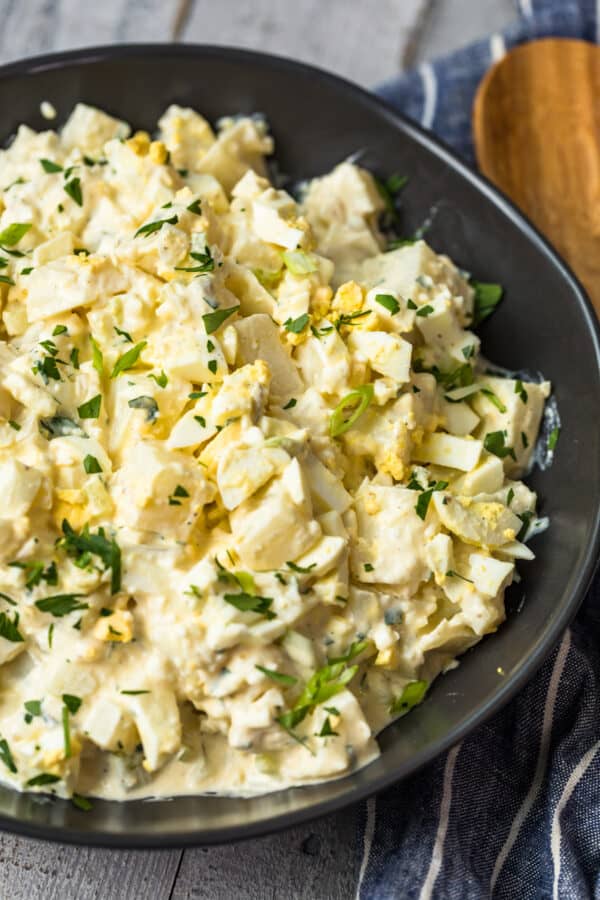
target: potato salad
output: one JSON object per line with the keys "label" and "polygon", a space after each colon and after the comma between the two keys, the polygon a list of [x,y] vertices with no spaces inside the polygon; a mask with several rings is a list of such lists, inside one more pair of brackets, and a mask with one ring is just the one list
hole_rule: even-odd
{"label": "potato salad", "polygon": [[498,285],[478,284],[424,241],[390,241],[388,228],[403,179],[393,175],[384,183],[348,160],[290,194],[271,183],[266,162],[274,144],[261,117],[223,118],[215,130],[192,108],[167,108],[153,136],[81,103],[58,132],[21,128],[0,157],[0,779],[16,789],[56,793],[87,807],[89,795],[115,799],[210,792],[246,795],[345,775],[377,756],[376,732],[423,701],[434,678],[504,620],[504,591],[515,575],[515,562],[534,556],[524,542],[536,521],[536,495],[520,480],[531,459],[549,385],[497,375],[481,357],[476,327],[501,299]]}

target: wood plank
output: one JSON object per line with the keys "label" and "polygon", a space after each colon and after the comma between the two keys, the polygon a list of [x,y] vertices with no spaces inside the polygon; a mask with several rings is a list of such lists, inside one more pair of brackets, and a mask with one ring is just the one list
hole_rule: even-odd
{"label": "wood plank", "polygon": [[297,0],[293,3],[268,0],[255,0],[251,3],[239,3],[235,0],[223,0],[219,4],[208,0],[195,0],[182,32],[182,40],[231,45],[260,50],[291,57],[323,67],[365,85],[373,85],[400,70],[404,52],[426,0],[328,0]]}
{"label": "wood plank", "polygon": [[186,850],[172,895],[172,900],[262,900],[272,898],[347,900],[354,896],[361,856],[356,849],[356,826],[357,808],[352,808],[342,813],[283,833],[244,844],[206,849]]}
{"label": "wood plank", "polygon": [[122,851],[66,846],[30,840],[0,833],[0,897],[12,900],[93,900],[162,900],[169,897],[175,878],[182,851]]}

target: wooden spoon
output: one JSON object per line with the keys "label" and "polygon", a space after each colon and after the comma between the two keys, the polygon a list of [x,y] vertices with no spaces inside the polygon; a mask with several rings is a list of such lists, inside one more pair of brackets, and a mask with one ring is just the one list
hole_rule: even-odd
{"label": "wooden spoon", "polygon": [[568,262],[582,282],[600,316],[600,48],[582,41],[566,39],[542,39],[514,49],[488,71],[478,88],[473,111],[473,126],[477,159],[480,169],[514,201],[551,241]]}

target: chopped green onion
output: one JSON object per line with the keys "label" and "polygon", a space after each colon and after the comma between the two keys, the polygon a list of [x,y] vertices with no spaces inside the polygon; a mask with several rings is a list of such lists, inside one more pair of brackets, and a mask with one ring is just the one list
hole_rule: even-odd
{"label": "chopped green onion", "polygon": [[[331,437],[336,437],[345,433],[354,425],[367,409],[373,398],[374,389],[372,384],[366,384],[357,388],[344,397],[340,402],[331,416],[329,429]],[[354,409],[347,418],[346,413],[349,407]]]}

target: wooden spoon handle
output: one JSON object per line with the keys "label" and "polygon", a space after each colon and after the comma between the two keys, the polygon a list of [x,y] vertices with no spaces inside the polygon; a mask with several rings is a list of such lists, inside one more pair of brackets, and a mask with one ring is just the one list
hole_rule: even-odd
{"label": "wooden spoon handle", "polygon": [[473,110],[473,126],[477,158],[481,170],[511,198],[552,242],[569,263],[586,288],[600,315],[600,48],[582,41],[566,39],[543,39],[513,49],[486,74],[478,89]]}

